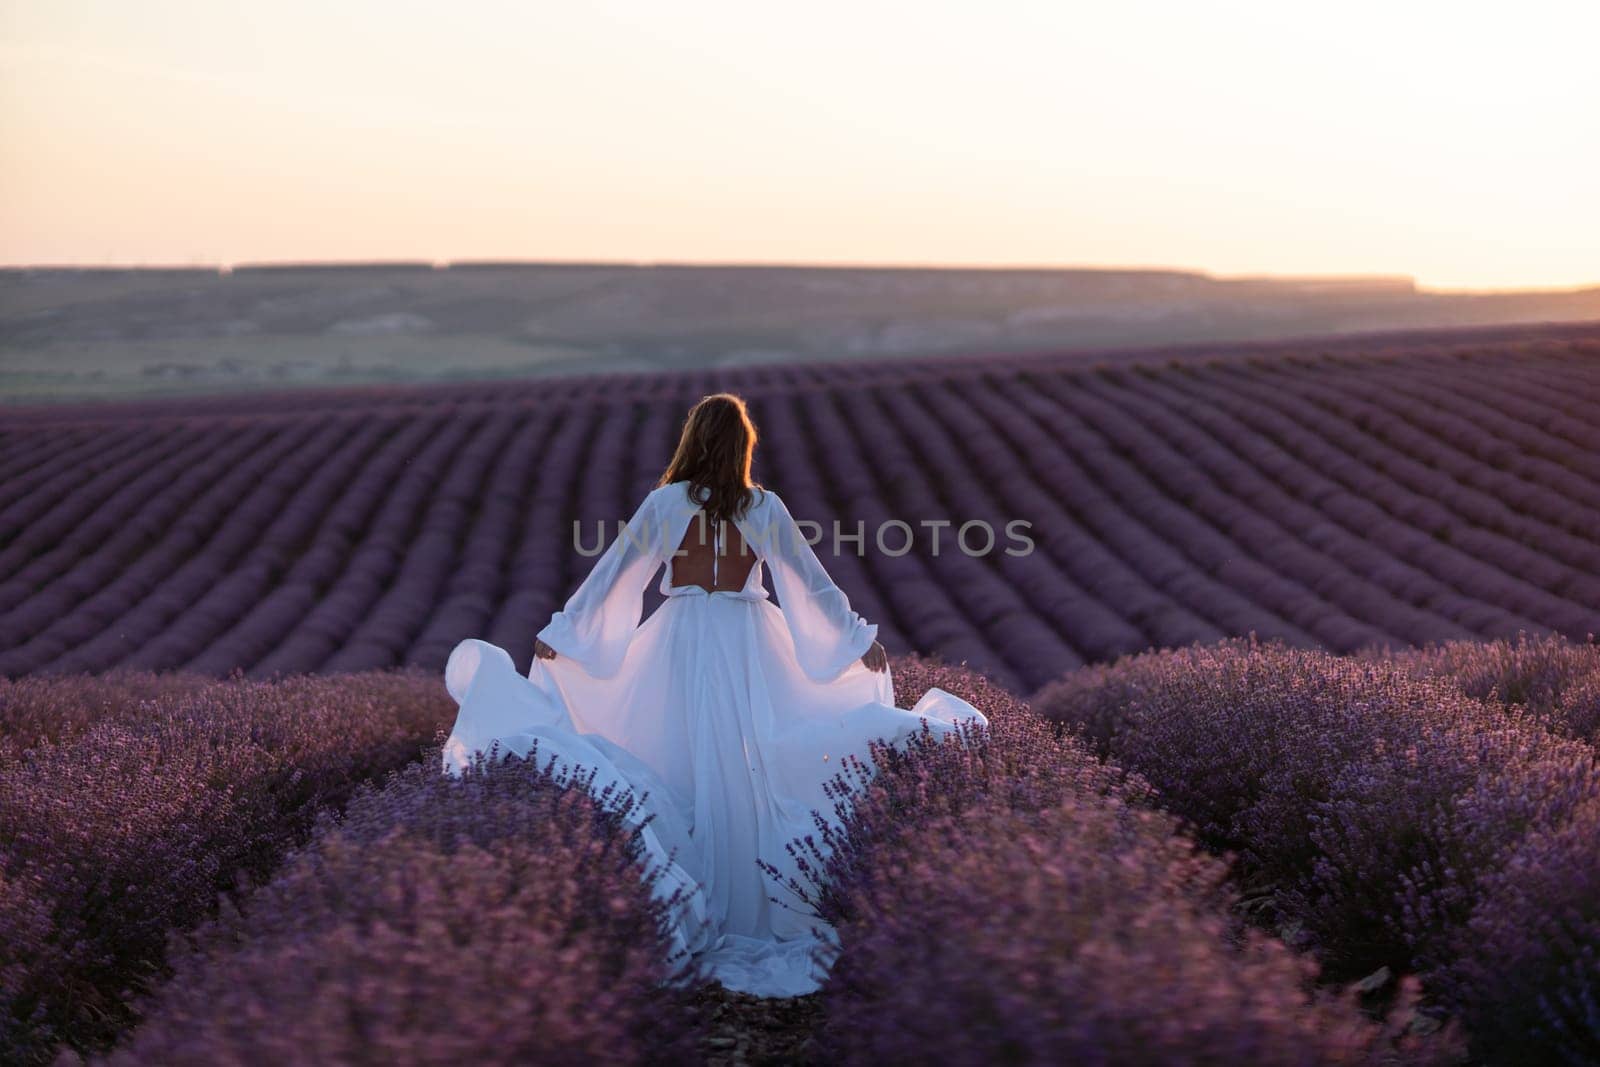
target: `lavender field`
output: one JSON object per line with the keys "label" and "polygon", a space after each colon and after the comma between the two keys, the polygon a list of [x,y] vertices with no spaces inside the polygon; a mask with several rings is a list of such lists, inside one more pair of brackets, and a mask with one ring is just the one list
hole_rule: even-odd
{"label": "lavender field", "polygon": [[[0,412],[0,676],[128,669],[267,676],[413,665],[437,671],[461,636],[481,636],[510,650],[525,670],[534,634],[592,563],[574,550],[574,521],[588,544],[629,514],[659,473],[687,405],[714,387],[745,393],[765,437],[756,473],[828,538],[817,550],[892,652],[918,651],[968,663],[1011,690],[1025,693],[1073,667],[1139,651],[1250,634],[1339,652],[1444,639],[1557,633],[1581,642],[1600,622],[1600,329],[1555,330],[1119,355],[1097,365],[1078,357],[1004,357],[782,367],[467,386],[394,388],[96,406],[20,408]],[[961,550],[956,528],[977,521],[998,532],[1017,519],[1030,524],[1031,553],[984,552],[980,526]],[[864,551],[831,535],[865,531]]]}
{"label": "lavender field", "polygon": [[706,995],[687,963],[672,956],[621,806],[528,760],[482,761],[460,781],[436,773],[450,702],[428,675],[411,670],[264,682],[143,673],[0,683],[0,1060],[52,1063],[65,1051],[109,1063],[834,1062],[1293,1064],[1592,1063],[1600,1052],[1600,770],[1600,649],[1551,637],[1349,657],[1242,639],[1130,657],[1068,673],[1027,703],[968,669],[907,656],[892,664],[902,705],[936,684],[973,701],[992,724],[941,743],[929,736],[841,772],[844,829],[797,847],[812,857],[802,895],[840,931],[842,952],[825,987],[782,1015]]}
{"label": "lavender field", "polygon": [[[1600,1059],[1600,484],[1600,328],[1571,328],[1075,357],[1029,356],[844,364],[6,410],[0,423],[0,1063],[710,1063],[1591,1064]],[[655,479],[687,404],[715,387],[744,393],[764,435],[756,476],[783,493],[797,517],[869,530],[865,553],[817,551],[889,647],[901,706],[937,684],[980,707],[991,729],[887,752],[840,775],[843,829],[795,846],[811,860],[799,894],[840,931],[842,951],[823,991],[780,1009],[716,995],[668,947],[621,797],[598,797],[530,760],[485,761],[458,781],[436,773],[454,708],[439,673],[449,649],[467,635],[502,644],[526,671],[534,635],[590,564],[573,549],[572,524],[624,519]],[[966,554],[953,539],[883,552],[869,532],[887,520],[1029,521],[1033,552]]]}

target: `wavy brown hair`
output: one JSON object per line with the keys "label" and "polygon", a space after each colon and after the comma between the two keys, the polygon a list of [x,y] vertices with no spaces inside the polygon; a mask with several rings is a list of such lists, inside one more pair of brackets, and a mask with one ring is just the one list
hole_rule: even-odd
{"label": "wavy brown hair", "polygon": [[751,479],[751,466],[758,435],[743,398],[726,392],[705,396],[691,408],[685,421],[677,448],[658,484],[663,486],[687,479],[691,497],[700,502],[710,517],[726,520],[742,515],[754,500],[754,490],[762,487]]}

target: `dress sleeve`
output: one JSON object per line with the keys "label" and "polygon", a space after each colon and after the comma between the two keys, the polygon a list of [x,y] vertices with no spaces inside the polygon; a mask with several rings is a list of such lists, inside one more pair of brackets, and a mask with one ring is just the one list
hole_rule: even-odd
{"label": "dress sleeve", "polygon": [[787,627],[793,639],[799,665],[815,682],[831,681],[867,651],[876,639],[878,629],[851,608],[847,595],[833,582],[781,498],[768,492],[770,503],[766,528],[756,530]]}
{"label": "dress sleeve", "polygon": [[648,495],[563,607],[536,636],[562,656],[568,657],[594,677],[609,677],[615,674],[643,614],[643,591],[661,563],[661,523],[655,507],[656,494]]}

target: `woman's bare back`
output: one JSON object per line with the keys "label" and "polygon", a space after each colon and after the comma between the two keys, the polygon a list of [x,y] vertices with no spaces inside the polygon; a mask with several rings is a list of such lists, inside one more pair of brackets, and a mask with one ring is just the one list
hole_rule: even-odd
{"label": "woman's bare back", "polygon": [[741,591],[758,559],[748,547],[735,522],[710,520],[703,509],[690,522],[683,539],[670,561],[673,588],[697,586],[708,591]]}

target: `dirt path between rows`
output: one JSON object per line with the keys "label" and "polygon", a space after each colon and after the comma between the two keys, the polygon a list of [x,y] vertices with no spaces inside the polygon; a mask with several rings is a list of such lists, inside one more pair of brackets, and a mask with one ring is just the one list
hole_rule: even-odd
{"label": "dirt path between rows", "polygon": [[814,1033],[821,1020],[820,993],[788,998],[764,998],[729,991],[713,982],[697,994],[693,1002],[695,1009],[702,1013],[707,1035],[701,1044],[702,1061],[709,1067],[733,1067],[737,1065],[807,1065],[821,1063],[815,1044]]}

